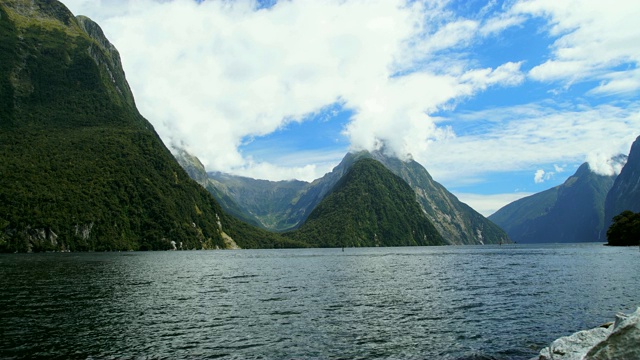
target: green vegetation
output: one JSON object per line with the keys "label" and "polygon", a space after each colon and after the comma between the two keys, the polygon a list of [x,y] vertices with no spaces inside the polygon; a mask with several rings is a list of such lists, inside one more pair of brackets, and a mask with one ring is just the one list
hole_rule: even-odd
{"label": "green vegetation", "polygon": [[445,243],[435,228],[424,214],[416,201],[414,192],[403,180],[392,173],[376,160],[370,159],[362,159],[353,164],[332,190],[311,213],[305,223],[296,231],[284,235],[315,246],[328,247],[396,246],[421,245],[440,245]]}
{"label": "green vegetation", "polygon": [[607,232],[608,245],[613,246],[636,246],[640,245],[640,213],[636,213],[626,210],[613,218],[613,222]]}
{"label": "green vegetation", "polygon": [[272,231],[281,231],[288,230],[297,226],[301,220],[292,210],[295,200],[305,189],[308,183],[296,180],[286,181],[273,181],[261,180],[212,172],[209,176],[208,189],[224,209],[251,223]]}
{"label": "green vegetation", "polygon": [[[302,224],[313,210],[318,205],[356,161],[363,158],[375,159],[410,185],[421,208],[448,244],[493,244],[510,242],[505,231],[460,201],[440,184],[433,180],[425,168],[413,160],[404,161],[385,155],[381,151],[372,152],[363,151],[355,153],[348,153],[339,165],[329,173],[311,183],[294,182],[271,182],[218,173],[210,173],[206,187],[226,211],[244,220],[270,230],[283,231],[296,228]],[[197,168],[197,162],[189,161],[187,156],[182,156],[181,164],[191,173],[192,178],[200,178],[202,174],[196,174],[188,170]]]}
{"label": "green vegetation", "polygon": [[18,0],[0,3],[0,160],[0,252],[64,250],[159,250],[172,248],[172,242],[184,249],[225,248],[224,234],[229,235],[242,248],[263,247],[306,246],[302,243],[254,228],[225,214],[208,192],[190,179],[163,144],[149,123],[137,111],[120,65],[119,55],[106,39],[97,25],[87,18],[77,19],[57,1],[40,2],[32,6],[31,2]]}
{"label": "green vegetation", "polygon": [[366,153],[362,155],[372,157],[382,163],[395,174],[399,176],[411,186],[415,193],[419,204],[439,232],[448,243],[457,245],[468,244],[499,244],[511,242],[508,236],[501,228],[467,205],[459,200],[443,186],[432,178],[424,167],[412,159],[405,161],[384,155],[383,151],[378,151],[370,154]]}

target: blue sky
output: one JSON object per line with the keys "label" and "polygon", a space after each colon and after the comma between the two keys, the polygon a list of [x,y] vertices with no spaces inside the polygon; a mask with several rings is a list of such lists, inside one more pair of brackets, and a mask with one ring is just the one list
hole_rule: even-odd
{"label": "blue sky", "polygon": [[386,148],[390,154],[406,159],[408,153],[453,193],[486,216],[517,198],[561,184],[586,160],[600,174],[619,172],[620,165],[610,162],[612,155],[628,152],[631,143],[640,133],[640,28],[634,25],[640,16],[640,5],[633,1],[539,0],[483,1],[326,0],[248,1],[62,0],[76,14],[86,15],[97,21],[119,51],[139,109],[152,123],[168,147],[183,147],[200,158],[209,170],[275,180],[296,178],[310,181],[330,171],[349,150]]}

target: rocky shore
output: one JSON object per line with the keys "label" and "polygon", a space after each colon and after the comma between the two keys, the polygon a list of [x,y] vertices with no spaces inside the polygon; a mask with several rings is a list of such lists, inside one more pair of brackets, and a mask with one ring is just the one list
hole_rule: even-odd
{"label": "rocky shore", "polygon": [[542,349],[536,360],[571,360],[640,359],[640,307],[635,312],[629,315],[617,314],[614,322],[606,324],[593,329],[580,331],[568,336],[560,338],[552,342],[550,346]]}

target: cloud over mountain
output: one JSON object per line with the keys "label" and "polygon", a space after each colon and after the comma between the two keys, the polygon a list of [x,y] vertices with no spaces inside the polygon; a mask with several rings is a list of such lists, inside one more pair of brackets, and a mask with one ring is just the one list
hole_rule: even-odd
{"label": "cloud over mountain", "polygon": [[470,96],[491,86],[518,84],[524,77],[517,62],[507,62],[496,67],[477,67],[463,58],[449,69],[435,69],[418,63],[424,59],[438,60],[438,52],[472,41],[478,32],[479,23],[454,18],[439,5],[393,1],[281,1],[269,8],[259,8],[257,3],[247,1],[229,2],[207,1],[200,3],[189,1],[158,2],[152,1],[120,1],[112,4],[67,0],[67,4],[77,12],[93,12],[124,56],[125,67],[141,111],[151,120],[165,142],[187,146],[213,169],[226,170],[248,166],[250,162],[237,150],[246,137],[267,135],[291,122],[302,121],[336,102],[356,112],[344,132],[354,147],[372,149],[382,140],[399,154],[423,151],[428,141],[446,136],[447,129],[438,129],[428,114],[461,96]]}
{"label": "cloud over mountain", "polygon": [[[597,1],[562,1],[530,0],[473,2],[380,0],[204,1],[113,0],[109,1],[63,0],[76,14],[85,14],[98,21],[119,51],[140,111],[150,120],[166,144],[182,146],[200,158],[209,169],[275,180],[295,177],[307,180],[316,179],[338,162],[348,148],[374,150],[383,146],[387,152],[403,157],[410,154],[448,187],[480,181],[489,173],[553,171],[553,164],[577,165],[595,157],[609,158],[627,149],[640,128],[639,90],[640,35],[633,19],[640,6],[632,2],[619,2],[614,6]],[[336,109],[350,112],[331,135],[341,140],[342,147],[292,149],[276,144],[269,157],[245,149],[246,145],[287,130],[293,125],[313,123]],[[536,184],[529,174],[527,182]]]}

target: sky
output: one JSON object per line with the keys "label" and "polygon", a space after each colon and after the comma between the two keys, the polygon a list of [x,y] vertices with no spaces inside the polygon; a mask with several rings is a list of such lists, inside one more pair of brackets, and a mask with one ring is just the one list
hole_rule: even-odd
{"label": "sky", "polygon": [[640,2],[623,0],[513,0],[509,1],[443,0],[292,0],[282,1],[226,0],[62,0],[75,15],[86,15],[98,23],[118,50],[139,110],[151,123],[169,148],[182,147],[199,158],[209,170],[271,180],[299,179],[311,181],[330,171],[348,151],[384,149],[390,155],[417,161],[458,198],[486,216],[514,200],[561,184],[585,161],[599,174],[615,174],[623,166],[610,160],[615,154],[628,154],[631,144],[640,133]]}

